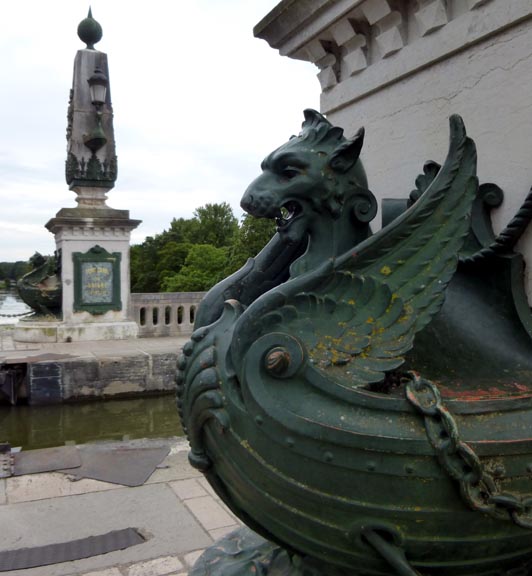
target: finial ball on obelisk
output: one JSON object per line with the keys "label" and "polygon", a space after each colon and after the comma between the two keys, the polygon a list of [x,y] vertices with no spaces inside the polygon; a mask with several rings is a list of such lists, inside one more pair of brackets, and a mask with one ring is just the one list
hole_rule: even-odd
{"label": "finial ball on obelisk", "polygon": [[81,40],[86,43],[86,49],[95,50],[94,45],[101,40],[103,34],[101,25],[93,18],[91,8],[89,8],[88,15],[84,20],[82,20],[78,26],[78,35]]}

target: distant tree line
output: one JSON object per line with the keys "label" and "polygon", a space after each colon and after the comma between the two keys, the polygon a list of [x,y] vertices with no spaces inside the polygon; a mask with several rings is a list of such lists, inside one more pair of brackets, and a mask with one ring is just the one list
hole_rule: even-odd
{"label": "distant tree line", "polygon": [[276,232],[273,220],[257,219],[246,214],[239,223],[228,203],[224,202],[205,205],[196,209],[192,218],[175,218],[171,221],[169,229],[152,237],[147,237],[143,243],[131,246],[131,292],[159,292],[204,291],[209,289],[219,281],[240,268],[248,258],[256,255]]}
{"label": "distant tree line", "polygon": [[[275,223],[271,220],[254,218],[246,214],[239,223],[229,204],[225,202],[209,204],[198,208],[194,211],[192,218],[175,218],[171,221],[169,229],[152,237],[147,237],[143,243],[132,246],[130,255],[131,292],[159,292],[204,291],[209,289],[218,282],[238,269],[251,257],[255,256],[265,245],[275,233]],[[29,261],[0,262],[0,287],[14,286],[17,280],[31,269]]]}
{"label": "distant tree line", "polygon": [[28,261],[17,261],[15,262],[0,262],[0,287],[8,288],[15,285],[17,280],[29,271],[31,267]]}

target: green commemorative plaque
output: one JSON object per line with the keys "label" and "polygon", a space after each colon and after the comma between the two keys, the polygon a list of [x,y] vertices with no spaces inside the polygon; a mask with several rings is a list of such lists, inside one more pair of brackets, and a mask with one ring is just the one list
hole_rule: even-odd
{"label": "green commemorative plaque", "polygon": [[120,295],[120,271],[121,253],[117,252],[110,253],[100,246],[96,245],[85,253],[77,252],[73,253],[74,273],[74,311],[85,311],[95,314],[102,314],[111,310],[122,310]]}

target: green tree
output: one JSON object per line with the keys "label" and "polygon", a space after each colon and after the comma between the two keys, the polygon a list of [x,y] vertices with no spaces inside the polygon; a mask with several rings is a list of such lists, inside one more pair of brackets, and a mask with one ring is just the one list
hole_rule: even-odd
{"label": "green tree", "polygon": [[221,203],[207,204],[195,210],[194,215],[198,223],[198,227],[193,238],[194,243],[199,244],[210,244],[217,247],[229,246],[232,242],[234,236],[238,229],[238,220],[235,218],[230,205],[226,202]]}
{"label": "green tree", "polygon": [[269,241],[275,233],[276,229],[274,219],[256,218],[246,213],[242,218],[240,226],[235,236],[234,241],[230,249],[228,262],[225,274],[227,276],[242,267],[249,258],[256,256]]}
{"label": "green tree", "polygon": [[16,261],[13,266],[11,278],[13,280],[17,280],[21,278],[25,274],[30,271],[31,267],[28,261]]}
{"label": "green tree", "polygon": [[170,224],[170,228],[167,232],[163,232],[164,240],[172,241],[178,244],[184,244],[197,243],[197,239],[199,235],[199,228],[200,224],[197,218],[188,218],[190,219],[180,218],[173,218]]}
{"label": "green tree", "polygon": [[161,287],[166,277],[171,276],[179,272],[184,264],[188,254],[192,246],[190,243],[179,243],[172,241],[168,241],[161,246],[157,253],[156,272],[157,270],[158,283]]}
{"label": "green tree", "polygon": [[[224,202],[207,204],[196,209],[192,218],[173,218],[168,229],[152,237],[147,237],[142,244],[132,246],[130,251],[131,273],[131,292],[150,292],[188,290],[203,290],[210,287],[226,275],[228,254],[236,253],[234,243],[239,242],[238,254],[244,250],[246,242],[254,242],[248,247],[248,252],[239,256],[238,263],[259,250],[261,246],[254,252],[254,247],[261,242],[253,241],[253,233],[247,232],[240,239],[238,223],[229,204]],[[195,262],[193,260],[198,250],[206,260]],[[216,252],[210,251],[205,246],[224,250]],[[191,254],[191,249],[197,246],[202,246]],[[240,265],[236,263],[235,270]]]}
{"label": "green tree", "polygon": [[0,262],[0,279],[7,279],[14,283],[31,269],[31,267],[28,261],[18,261],[14,262]]}
{"label": "green tree", "polygon": [[154,237],[148,236],[142,244],[132,246],[130,252],[131,292],[159,292],[159,278],[157,268],[157,255],[162,243],[158,236]]}
{"label": "green tree", "polygon": [[223,278],[227,260],[227,248],[223,247],[219,248],[208,244],[196,244],[191,247],[185,261],[184,265],[178,273],[167,277],[163,280],[162,287],[163,291],[171,292],[204,291],[209,289]]}

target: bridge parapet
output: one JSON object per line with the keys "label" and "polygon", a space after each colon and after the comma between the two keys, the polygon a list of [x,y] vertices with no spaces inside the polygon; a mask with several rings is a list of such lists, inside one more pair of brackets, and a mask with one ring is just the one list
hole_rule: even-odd
{"label": "bridge parapet", "polygon": [[206,292],[166,292],[164,293],[131,293],[131,300],[132,314],[139,327],[139,337],[155,337],[184,335],[192,333],[196,310]]}

